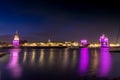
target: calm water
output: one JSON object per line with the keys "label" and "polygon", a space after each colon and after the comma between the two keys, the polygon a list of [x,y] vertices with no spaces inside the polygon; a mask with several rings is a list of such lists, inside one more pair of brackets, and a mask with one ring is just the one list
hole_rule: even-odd
{"label": "calm water", "polygon": [[120,75],[120,54],[118,53],[109,53],[109,48],[91,49],[86,48],[76,49],[70,49],[66,48],[62,49],[55,49],[53,48],[49,49],[18,49],[2,50],[8,54],[0,58],[0,80],[52,80],[77,80],[85,77],[87,80],[92,79],[89,77],[95,76],[98,78],[104,78],[102,77],[112,78],[119,77]]}

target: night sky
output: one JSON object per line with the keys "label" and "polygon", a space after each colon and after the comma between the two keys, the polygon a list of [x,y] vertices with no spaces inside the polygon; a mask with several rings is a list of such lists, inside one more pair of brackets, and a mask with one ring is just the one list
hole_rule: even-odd
{"label": "night sky", "polygon": [[74,0],[70,1],[60,0],[52,1],[54,0],[49,1],[45,0],[41,1],[37,0],[2,0],[4,1],[0,1],[0,41],[2,41],[11,42],[16,31],[16,29],[19,33],[20,37],[20,39],[25,40],[27,40],[31,42],[36,41],[46,41],[50,38],[53,41],[79,41],[82,39],[88,39],[88,40],[90,43],[99,42],[99,36],[104,33],[105,33],[108,38],[109,36],[110,42],[115,42],[119,27],[120,27],[120,6],[116,4],[106,4],[98,2],[93,3],[91,2],[79,2]]}

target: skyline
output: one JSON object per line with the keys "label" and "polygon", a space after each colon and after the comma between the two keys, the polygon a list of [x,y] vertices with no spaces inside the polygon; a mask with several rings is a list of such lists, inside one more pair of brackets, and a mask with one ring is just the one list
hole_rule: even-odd
{"label": "skyline", "polygon": [[117,32],[120,26],[119,24],[120,20],[120,14],[119,7],[118,5],[102,4],[96,4],[90,3],[84,2],[86,3],[80,3],[76,1],[71,1],[67,2],[60,0],[62,1],[45,1],[29,0],[24,1],[22,0],[14,1],[16,0],[13,0],[9,1],[1,1],[0,4],[0,12],[1,10],[0,17],[0,41],[12,42],[10,41],[12,41],[16,30],[18,30],[20,38],[20,39],[24,40],[33,41],[46,41],[49,39],[51,39],[53,41],[79,41],[82,39],[86,39],[91,43],[95,42],[99,42],[99,38],[104,32],[106,35],[110,40],[110,42],[114,42],[116,41],[117,33],[119,32]]}

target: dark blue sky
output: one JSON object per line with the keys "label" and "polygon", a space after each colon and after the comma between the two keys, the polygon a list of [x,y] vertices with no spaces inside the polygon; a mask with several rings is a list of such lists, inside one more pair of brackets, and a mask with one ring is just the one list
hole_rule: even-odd
{"label": "dark blue sky", "polygon": [[52,1],[54,0],[49,1],[45,0],[41,1],[37,0],[4,0],[0,2],[0,41],[4,41],[11,42],[13,38],[13,36],[16,30],[18,30],[19,34],[21,39],[24,39],[30,41],[47,41],[49,38],[54,41],[79,41],[84,38],[89,40],[89,42],[98,42],[99,38],[99,36],[103,33],[104,33],[110,38],[110,42],[115,42],[115,40],[117,35],[118,27],[120,27],[120,12],[119,5],[115,4],[105,4],[98,2],[94,3],[84,2],[78,2],[74,0],[68,2],[68,1],[61,0],[59,1]]}

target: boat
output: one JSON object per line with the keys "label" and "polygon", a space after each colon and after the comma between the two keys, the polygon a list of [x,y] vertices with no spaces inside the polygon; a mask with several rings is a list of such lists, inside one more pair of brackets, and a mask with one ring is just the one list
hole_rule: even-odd
{"label": "boat", "polygon": [[120,50],[112,50],[108,51],[111,52],[120,53]]}
{"label": "boat", "polygon": [[109,52],[111,52],[120,53],[120,47],[111,47]]}
{"label": "boat", "polygon": [[[111,52],[120,53],[120,46],[115,47],[111,48],[109,52]],[[119,38],[120,28],[119,26],[118,31],[116,38],[116,43],[117,45]]]}

